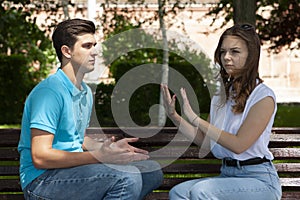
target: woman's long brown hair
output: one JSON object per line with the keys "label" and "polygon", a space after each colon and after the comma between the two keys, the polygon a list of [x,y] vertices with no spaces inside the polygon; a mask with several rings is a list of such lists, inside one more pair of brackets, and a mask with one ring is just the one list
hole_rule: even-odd
{"label": "woman's long brown hair", "polygon": [[[237,24],[232,27],[226,30],[221,36],[217,47],[214,56],[214,62],[220,65],[220,72],[221,79],[224,85],[225,98],[224,98],[220,105],[224,105],[229,98],[233,99],[235,103],[232,107],[232,111],[235,113],[243,113],[248,97],[257,85],[263,82],[263,81],[259,76],[258,70],[260,54],[260,41],[255,29],[252,25],[248,24]],[[248,48],[248,56],[244,66],[241,71],[240,76],[231,79],[225,70],[221,62],[221,46],[223,41],[226,36],[236,36],[240,38],[245,41]]]}

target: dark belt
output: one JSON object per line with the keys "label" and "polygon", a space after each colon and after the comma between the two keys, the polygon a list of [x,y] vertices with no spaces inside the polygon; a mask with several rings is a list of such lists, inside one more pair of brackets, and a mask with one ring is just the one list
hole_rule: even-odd
{"label": "dark belt", "polygon": [[258,158],[252,158],[247,160],[241,161],[235,159],[225,158],[223,159],[223,163],[224,165],[233,167],[249,165],[254,165],[261,164],[265,162],[270,162],[270,160],[265,158],[266,157],[262,158],[256,157]]}

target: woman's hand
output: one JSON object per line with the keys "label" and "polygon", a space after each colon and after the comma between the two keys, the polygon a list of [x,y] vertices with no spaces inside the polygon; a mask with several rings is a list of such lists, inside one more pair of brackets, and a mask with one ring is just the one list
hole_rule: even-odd
{"label": "woman's hand", "polygon": [[126,164],[130,162],[143,160],[147,160],[149,157],[148,152],[144,150],[134,147],[128,143],[132,142],[136,142],[139,138],[125,138],[118,141],[115,141],[115,139],[113,136],[112,138],[105,140],[101,148],[97,151],[95,156],[99,161],[103,163],[122,164]]}
{"label": "woman's hand", "polygon": [[171,118],[172,119],[175,115],[176,117],[177,113],[175,109],[176,95],[174,95],[171,97],[169,90],[167,85],[162,84],[161,87],[163,95],[163,99],[164,107],[166,111],[167,116]]}
{"label": "woman's hand", "polygon": [[196,120],[198,117],[199,116],[195,114],[190,105],[189,101],[187,97],[186,92],[184,88],[181,88],[180,90],[183,101],[183,111],[186,116],[190,122],[194,125],[196,124],[193,124]]}

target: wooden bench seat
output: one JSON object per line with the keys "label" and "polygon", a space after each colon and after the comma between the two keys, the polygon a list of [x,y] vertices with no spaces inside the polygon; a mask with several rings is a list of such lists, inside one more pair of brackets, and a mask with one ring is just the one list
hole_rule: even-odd
{"label": "wooden bench seat", "polygon": [[[168,200],[168,190],[175,185],[179,183],[190,179],[218,175],[221,161],[209,154],[204,157],[199,159],[199,148],[191,143],[174,128],[168,128],[160,129],[154,128],[150,129],[136,128],[129,128],[122,130],[119,128],[89,128],[87,134],[96,139],[104,138],[104,134],[109,137],[113,135],[119,138],[128,137],[128,134],[140,137],[140,140],[135,145],[149,151],[152,159],[156,160],[162,164],[164,173],[164,180],[159,189],[147,196],[147,200]],[[274,127],[269,147],[275,158],[273,162],[279,174],[282,185],[283,193],[282,199],[296,200],[300,199],[300,128],[286,128]],[[0,129],[0,200],[6,199],[11,200],[24,199],[19,183],[19,155],[17,151],[17,146],[21,129]],[[159,133],[149,138],[145,136],[154,133]]]}

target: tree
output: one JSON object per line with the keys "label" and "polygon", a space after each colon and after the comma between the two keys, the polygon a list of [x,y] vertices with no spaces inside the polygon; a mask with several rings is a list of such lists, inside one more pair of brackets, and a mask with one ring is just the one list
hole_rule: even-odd
{"label": "tree", "polygon": [[253,25],[255,25],[255,18],[256,4],[256,0],[235,0],[234,2],[233,0],[234,13],[233,17],[234,19],[234,23],[249,23]]}
{"label": "tree", "polygon": [[[300,44],[299,40],[300,36],[300,4],[299,0],[291,0],[287,1],[283,0],[256,0],[256,27],[261,40],[264,43],[269,43],[270,41],[270,46],[269,50],[277,53],[284,47],[292,49],[296,48],[300,50]],[[235,0],[221,0],[216,7],[212,8],[208,15],[214,15],[214,21],[218,19],[223,18],[223,26],[233,19],[234,11],[234,4]]]}
{"label": "tree", "polygon": [[[163,53],[162,72],[162,78],[161,83],[164,84],[168,84],[169,66],[169,55],[168,50],[169,52],[168,45],[167,37],[164,19],[165,7],[165,1],[159,0],[158,1],[158,5],[159,7],[158,12],[159,16],[160,28],[162,34],[163,42]],[[165,110],[164,112],[163,105],[163,94],[161,89],[160,94],[160,104],[158,116],[158,125],[162,127],[163,126],[165,125],[166,117]]]}
{"label": "tree", "polygon": [[[153,63],[163,63],[163,65],[168,67],[169,59],[172,59],[172,68],[178,68],[181,70],[175,69],[182,74],[188,74],[193,71],[193,77],[188,76],[187,80],[193,82],[194,91],[202,91],[202,94],[207,94],[202,87],[205,87],[207,92],[207,85],[199,82],[209,79],[213,76],[208,71],[202,74],[209,74],[210,77],[201,77],[199,71],[205,70],[209,71],[209,61],[202,52],[193,52],[191,46],[183,44],[185,50],[179,51],[174,50],[180,46],[179,42],[163,36],[167,28],[172,24],[174,17],[178,10],[172,11],[176,7],[185,8],[179,4],[175,5],[166,5],[166,1],[161,1],[157,10],[148,13],[140,17],[141,12],[149,12],[145,10],[146,5],[133,4],[127,7],[119,7],[111,3],[102,5],[104,13],[101,19],[105,38],[104,45],[104,51],[103,53],[106,64],[110,65],[110,71],[112,75],[117,81],[116,85],[120,85],[120,78],[126,76],[127,80],[124,90],[115,86],[114,92],[111,96],[112,107],[117,107],[123,111],[117,110],[118,116],[121,118],[119,126],[133,125],[128,120],[127,110],[123,110],[124,107],[131,107],[130,117],[136,121],[139,125],[157,125],[161,126],[164,124],[158,124],[158,116],[151,117],[151,122],[145,120],[153,109],[147,113],[146,111],[150,105],[157,104],[158,98],[153,103],[153,98],[160,94],[158,85],[149,84],[141,87],[129,98],[127,94],[130,93],[129,87],[137,83],[134,81],[140,80],[141,75],[145,75],[144,79],[151,77],[161,77],[163,74],[168,75],[168,70],[158,69],[148,64],[147,73],[137,73],[133,75],[128,75],[133,69],[137,69],[137,66]],[[154,20],[159,20],[161,36],[157,36],[158,32],[151,34],[141,32],[127,31],[134,28],[138,28],[143,24],[150,25]],[[211,97],[208,95],[199,95],[199,100],[203,106],[201,111],[207,112],[206,108],[210,108],[206,100]],[[96,95],[99,99],[109,96],[104,94],[99,87],[103,87],[103,85],[99,85]],[[105,98],[96,105],[98,110],[106,102]],[[97,116],[101,116],[99,120],[106,118],[112,119],[98,111]],[[111,58],[125,50],[127,54],[121,55],[117,58]],[[177,81],[173,76],[169,78],[173,85]],[[131,47],[140,45],[137,50]],[[168,78],[160,78],[166,82]],[[143,44],[152,44],[148,46],[143,46]],[[174,52],[178,53],[176,58]],[[104,87],[103,91],[108,89]],[[183,85],[178,86],[178,88],[182,87]],[[199,106],[195,110],[199,110]],[[206,102],[204,107],[203,102]]]}
{"label": "tree", "polygon": [[0,26],[1,30],[0,35],[0,85],[1,89],[0,96],[2,103],[0,107],[2,114],[0,118],[0,123],[20,123],[22,114],[23,104],[27,95],[34,86],[47,75],[52,67],[56,57],[49,38],[45,35],[45,31],[40,30],[36,24],[34,19],[31,18],[31,14],[28,10],[24,9],[23,1],[17,1],[11,2],[7,1],[0,5]]}
{"label": "tree", "polygon": [[[102,9],[104,14],[100,17],[101,27],[102,25],[104,35],[106,38],[110,36],[112,32],[116,32],[114,30],[118,29],[118,22],[117,18],[121,15],[125,22],[130,22],[137,27],[141,27],[142,24],[145,27],[152,25],[155,21],[159,20],[159,8],[155,9],[150,7],[150,5],[144,0],[128,0],[126,4],[122,6],[118,6],[118,0],[111,0],[109,1],[107,0],[100,5]],[[161,0],[161,4],[162,6],[166,5],[163,14],[164,19],[166,28],[167,29],[173,25],[177,22],[175,16],[187,6],[193,3],[195,0],[186,1],[182,3],[178,0],[173,1],[169,0]],[[182,25],[184,24],[184,21],[181,21]],[[182,26],[183,31],[185,26]]]}
{"label": "tree", "polygon": [[[131,6],[120,8],[117,6],[117,2],[111,1],[109,5],[108,1],[102,4],[103,9],[105,13],[106,13],[113,13],[110,18],[109,15],[105,14],[102,19],[103,29],[105,34],[108,35],[114,30],[121,26],[118,24],[120,16],[125,21],[130,21],[134,20],[138,27],[147,24],[151,25],[154,21],[159,20],[160,30],[162,37],[163,46],[162,71],[162,78],[161,83],[167,84],[168,80],[169,66],[168,67],[169,59],[169,51],[168,44],[167,33],[166,29],[173,24],[172,21],[175,17],[179,10],[182,10],[188,4],[194,1],[188,1],[183,4],[178,0],[174,1],[170,3],[172,1],[160,0],[157,1],[158,8],[153,15],[144,15],[140,17],[141,13],[146,12],[148,6],[144,0],[139,1],[129,1],[130,5]],[[166,117],[165,112],[162,105],[163,101],[161,93],[159,100],[160,106],[158,112],[158,125],[161,126],[165,125]],[[113,4],[113,7],[109,6]]]}

